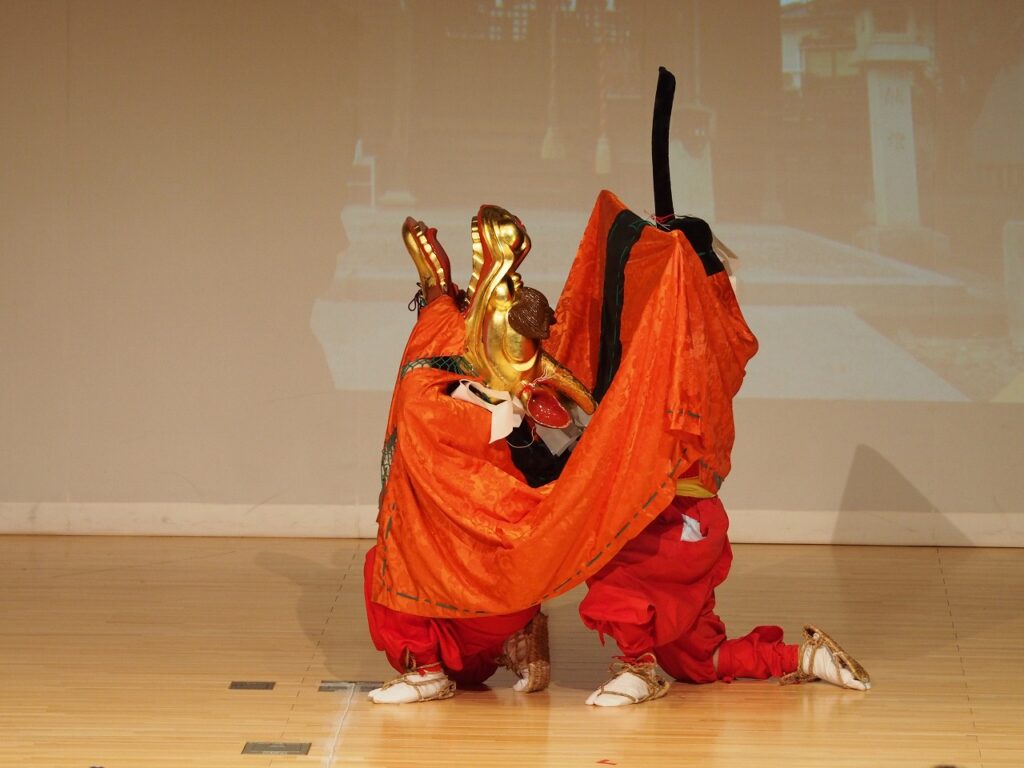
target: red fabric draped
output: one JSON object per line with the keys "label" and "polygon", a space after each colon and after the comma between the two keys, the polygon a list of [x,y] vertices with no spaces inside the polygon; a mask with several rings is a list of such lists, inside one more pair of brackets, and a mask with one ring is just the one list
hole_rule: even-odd
{"label": "red fabric draped", "polygon": [[[706,275],[700,260],[682,234],[646,227],[632,250],[625,272],[621,363],[614,380],[558,481],[531,489],[514,466],[504,441],[488,444],[490,413],[447,396],[448,386],[467,375],[426,367],[408,367],[413,360],[463,354],[463,319],[450,299],[442,297],[423,309],[405,351],[389,417],[386,440],[393,449],[389,478],[381,497],[377,554],[371,589],[373,600],[396,610],[427,616],[460,617],[515,612],[567,591],[599,570],[674,499],[676,478],[697,463],[702,484],[714,491],[728,472],[733,433],[731,403],[757,345],[740,312],[726,274]],[[596,374],[607,236],[613,221],[625,208],[613,194],[600,193],[557,309],[558,322],[546,348],[589,386]]]}

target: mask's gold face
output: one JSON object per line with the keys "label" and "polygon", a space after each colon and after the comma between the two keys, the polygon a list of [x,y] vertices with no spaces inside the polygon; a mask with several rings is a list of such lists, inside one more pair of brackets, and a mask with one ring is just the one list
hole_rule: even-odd
{"label": "mask's gold face", "polygon": [[524,226],[519,218],[504,211],[504,215],[495,214],[497,221],[493,228],[497,239],[504,243],[515,256],[518,263],[529,251],[532,244]]}
{"label": "mask's gold face", "polygon": [[[485,204],[471,222],[471,233],[473,244],[473,269],[466,293],[469,314],[473,313],[473,307],[485,304],[507,278],[513,281],[513,291],[520,281],[516,271],[530,250],[532,243],[521,220],[503,208]],[[476,296],[478,289],[485,297],[477,303]]]}
{"label": "mask's gold face", "polygon": [[471,230],[473,245],[473,272],[467,291],[467,304],[464,314],[466,325],[466,357],[488,387],[507,391],[518,397],[526,404],[537,389],[533,382],[539,378],[543,380],[542,386],[580,405],[586,413],[592,413],[596,405],[587,389],[566,369],[541,350],[541,342],[550,337],[550,328],[555,322],[555,315],[547,299],[541,292],[524,286],[517,270],[532,246],[521,219],[498,206],[484,205],[473,220]]}

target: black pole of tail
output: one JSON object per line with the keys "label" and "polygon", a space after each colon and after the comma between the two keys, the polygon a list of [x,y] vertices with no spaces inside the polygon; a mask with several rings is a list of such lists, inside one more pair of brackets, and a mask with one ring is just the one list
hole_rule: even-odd
{"label": "black pole of tail", "polygon": [[675,215],[672,198],[669,159],[669,130],[676,83],[674,75],[664,67],[659,67],[659,73],[653,114],[652,135],[652,157],[655,215],[660,222]]}

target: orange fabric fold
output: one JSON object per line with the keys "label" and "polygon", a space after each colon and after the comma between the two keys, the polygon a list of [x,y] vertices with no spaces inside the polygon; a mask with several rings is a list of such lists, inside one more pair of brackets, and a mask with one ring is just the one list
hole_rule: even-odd
{"label": "orange fabric fold", "polygon": [[[488,445],[490,413],[447,396],[448,388],[461,378],[475,378],[457,366],[465,344],[463,318],[447,296],[430,303],[422,312],[406,346],[388,420],[385,445],[386,482],[381,496],[377,555],[371,589],[374,602],[417,615],[452,617],[512,613],[570,590],[602,567],[674,499],[676,479],[696,463],[703,485],[716,491],[729,470],[733,438],[732,403],[757,344],[740,312],[726,274],[706,275],[700,260],[682,234],[645,226],[629,255],[622,298],[621,361],[613,382],[557,482],[531,489],[514,465],[504,440]],[[558,321],[545,347],[589,386],[593,386],[598,364],[608,229],[625,207],[611,192],[600,193],[557,308]]]}

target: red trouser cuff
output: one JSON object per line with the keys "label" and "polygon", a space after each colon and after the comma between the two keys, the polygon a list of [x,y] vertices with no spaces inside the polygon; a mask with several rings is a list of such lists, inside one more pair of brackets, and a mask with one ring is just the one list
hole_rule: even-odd
{"label": "red trouser cuff", "polygon": [[719,646],[718,653],[717,675],[719,679],[728,681],[737,678],[763,679],[780,676],[796,670],[799,646],[783,644],[783,629],[777,626],[758,626],[745,637],[725,641]]}
{"label": "red trouser cuff", "polygon": [[436,651],[425,651],[418,654],[413,653],[407,646],[403,651],[401,665],[405,671],[421,671],[425,670],[434,671],[435,666],[439,672],[441,669],[441,665]]}

